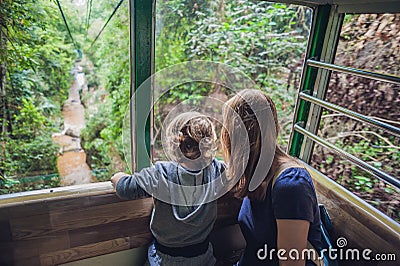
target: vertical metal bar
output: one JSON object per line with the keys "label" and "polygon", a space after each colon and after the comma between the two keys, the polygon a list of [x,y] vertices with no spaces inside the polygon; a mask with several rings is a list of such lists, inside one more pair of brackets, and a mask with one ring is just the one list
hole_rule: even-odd
{"label": "vertical metal bar", "polygon": [[[311,58],[319,60],[321,56],[323,45],[328,24],[328,20],[331,9],[331,5],[322,5],[315,7],[313,15],[313,21],[311,30],[309,40],[305,62],[306,60]],[[317,76],[318,70],[308,67],[304,62],[303,67],[303,72],[300,87],[300,92],[309,91],[313,91],[314,86]],[[293,125],[301,121],[306,122],[308,117],[310,107],[310,103],[303,100],[302,101],[298,95],[296,102],[296,108],[294,118]],[[292,128],[289,145],[289,154],[296,157],[299,157],[304,136]]]}
{"label": "vertical metal bar", "polygon": [[[337,6],[333,6],[330,11],[329,20],[322,49],[320,60],[326,62],[333,62],[334,61],[338,43],[344,15],[337,12]],[[324,69],[318,69],[316,80],[313,91],[314,98],[325,99],[326,94],[329,86],[330,77],[332,72]],[[310,105],[309,114],[307,120],[306,129],[312,133],[317,134],[320,122],[322,112],[322,108],[317,105]],[[308,163],[310,162],[315,143],[310,138],[306,138],[302,146],[300,157],[302,160]]]}
{"label": "vertical metal bar", "polygon": [[134,39],[135,27],[134,4],[134,0],[129,0],[129,35],[130,33],[129,40],[129,52],[130,60],[129,64],[130,70],[130,104],[129,108],[130,114],[129,118],[130,120],[130,151],[131,158],[130,156],[131,161],[130,170],[133,171],[136,169],[136,162],[135,164],[136,152],[135,146],[136,141],[135,126],[134,120],[135,114],[134,103],[132,97],[134,94],[135,88],[135,84],[136,76],[134,63],[135,61],[135,52]]}
{"label": "vertical metal bar", "polygon": [[[154,22],[155,0],[130,0],[129,8],[130,14],[130,77],[131,81],[130,89],[131,103],[130,107],[131,113],[131,143],[132,165],[135,170],[139,170],[150,165],[151,161],[150,141],[151,137],[151,117],[147,116],[152,108],[152,95],[151,82],[145,82],[154,72]],[[137,89],[142,85],[140,91]]]}

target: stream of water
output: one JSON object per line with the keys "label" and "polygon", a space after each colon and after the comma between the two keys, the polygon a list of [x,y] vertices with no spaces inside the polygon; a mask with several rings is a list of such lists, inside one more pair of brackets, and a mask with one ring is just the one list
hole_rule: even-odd
{"label": "stream of water", "polygon": [[63,131],[53,135],[53,140],[60,145],[60,156],[58,157],[57,164],[58,171],[61,178],[61,182],[63,186],[90,183],[93,179],[90,168],[86,162],[86,154],[82,147],[80,138],[81,132],[85,127],[85,111],[84,107],[81,103],[80,94],[83,90],[87,90],[86,77],[82,67],[77,62],[71,72],[74,77],[74,80],[69,91],[69,97],[64,104],[62,112],[64,120]]}

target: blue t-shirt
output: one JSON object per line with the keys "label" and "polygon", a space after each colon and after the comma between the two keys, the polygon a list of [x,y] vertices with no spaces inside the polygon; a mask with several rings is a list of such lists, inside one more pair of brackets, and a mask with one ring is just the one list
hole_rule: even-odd
{"label": "blue t-shirt", "polygon": [[[310,222],[310,226],[308,235],[308,239],[317,250],[321,249],[320,215],[315,190],[309,173],[304,168],[288,168],[277,179],[274,185],[272,194],[271,196],[272,182],[268,185],[266,197],[264,201],[251,201],[246,197],[243,201],[239,215],[238,221],[243,235],[246,241],[246,247],[238,265],[278,265],[277,250],[277,228],[276,219],[286,219],[305,220]],[[264,250],[258,254],[264,259],[258,259],[257,254],[260,248]],[[307,261],[307,265],[314,265],[311,261]],[[274,248],[275,252],[269,252]]]}

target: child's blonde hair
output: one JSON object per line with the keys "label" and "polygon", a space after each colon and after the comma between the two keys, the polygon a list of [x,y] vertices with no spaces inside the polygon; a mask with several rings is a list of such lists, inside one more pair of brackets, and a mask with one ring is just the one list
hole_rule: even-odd
{"label": "child's blonde hair", "polygon": [[187,112],[179,115],[173,119],[166,129],[166,137],[169,155],[172,156],[173,160],[180,163],[194,160],[209,161],[214,156],[216,136],[214,124],[212,122],[208,117],[197,112]]}

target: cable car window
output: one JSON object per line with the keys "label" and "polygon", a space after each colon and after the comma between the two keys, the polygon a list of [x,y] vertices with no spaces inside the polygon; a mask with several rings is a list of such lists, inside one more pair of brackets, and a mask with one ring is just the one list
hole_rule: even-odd
{"label": "cable car window", "polygon": [[[400,85],[392,82],[374,80],[368,77],[362,77],[352,74],[332,71],[326,97],[326,101],[360,114],[385,124],[388,129],[377,128],[371,124],[350,118],[342,113],[325,108],[322,113],[318,135],[336,146],[392,177],[394,183],[400,175],[400,137],[392,127],[400,127],[400,102],[399,93]],[[400,46],[398,38],[400,31],[400,14],[363,14],[361,15],[346,15],[342,27],[334,64],[338,66],[344,66],[389,75],[400,76]],[[369,203],[397,221],[400,222],[400,214],[397,206],[400,199],[399,191],[393,186],[377,178],[373,175],[348,162],[348,160],[328,150],[320,145],[316,145],[310,164],[362,198]]]}
{"label": "cable car window", "polygon": [[34,4],[29,1],[2,1],[0,11],[0,58],[1,82],[0,117],[0,194],[46,189],[62,186],[76,185],[109,180],[112,173],[125,170],[121,145],[122,120],[125,109],[129,109],[129,24],[128,1],[92,1],[72,0],[70,1],[38,1]]}

